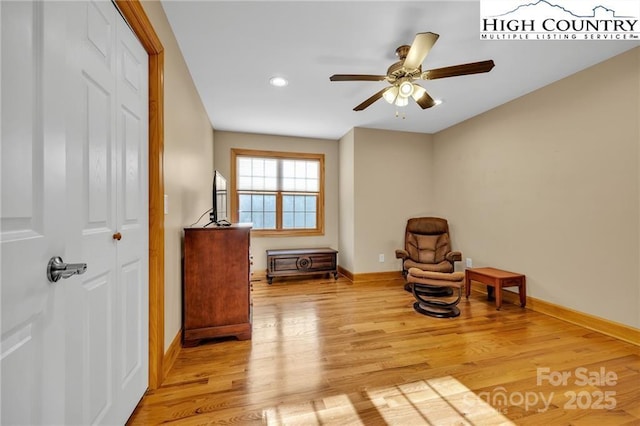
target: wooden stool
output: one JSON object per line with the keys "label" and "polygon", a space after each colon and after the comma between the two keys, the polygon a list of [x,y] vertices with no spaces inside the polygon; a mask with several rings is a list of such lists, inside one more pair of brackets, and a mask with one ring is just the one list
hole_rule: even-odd
{"label": "wooden stool", "polygon": [[[458,304],[462,296],[462,289],[464,285],[465,274],[461,272],[446,273],[426,271],[416,268],[409,268],[407,276],[408,284],[411,288],[416,301],[413,306],[416,311],[422,314],[440,318],[455,317],[459,316],[460,312],[456,305]],[[433,296],[433,287],[440,288],[445,287],[453,289],[457,289],[457,295],[452,299],[446,296]]]}

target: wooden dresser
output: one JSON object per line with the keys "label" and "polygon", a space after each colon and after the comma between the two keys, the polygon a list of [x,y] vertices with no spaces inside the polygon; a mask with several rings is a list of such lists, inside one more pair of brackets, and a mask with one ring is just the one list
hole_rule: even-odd
{"label": "wooden dresser", "polygon": [[203,339],[226,336],[234,336],[240,340],[251,339],[250,252],[250,226],[233,225],[226,227],[196,228],[184,228],[183,299],[183,346],[195,346]]}

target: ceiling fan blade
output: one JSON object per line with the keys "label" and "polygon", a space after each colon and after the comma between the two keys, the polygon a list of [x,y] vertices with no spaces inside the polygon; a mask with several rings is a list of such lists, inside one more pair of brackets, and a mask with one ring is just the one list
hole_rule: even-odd
{"label": "ceiling fan blade", "polygon": [[387,87],[386,87],[373,95],[357,106],[352,110],[357,111],[361,111],[363,110],[381,98],[382,98],[383,93],[389,88]]}
{"label": "ceiling fan blade", "polygon": [[415,38],[404,61],[403,66],[407,69],[413,70],[419,68],[440,35],[426,31],[425,33],[418,33]]}
{"label": "ceiling fan blade", "polygon": [[425,75],[424,79],[431,80],[442,78],[466,75],[472,74],[489,72],[495,66],[493,60],[484,61],[453,66],[445,67],[426,71],[422,74]]}
{"label": "ceiling fan blade", "polygon": [[436,104],[433,98],[428,94],[424,88],[419,85],[414,83],[414,91],[412,96],[416,102],[422,109],[426,109],[432,107]]}
{"label": "ceiling fan blade", "polygon": [[330,77],[330,81],[381,81],[386,79],[386,76],[376,75],[344,74],[335,74]]}

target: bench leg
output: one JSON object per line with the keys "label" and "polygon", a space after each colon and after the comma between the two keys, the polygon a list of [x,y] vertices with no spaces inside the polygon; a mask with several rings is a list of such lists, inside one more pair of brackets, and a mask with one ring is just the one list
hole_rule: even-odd
{"label": "bench leg", "polygon": [[500,310],[501,309],[502,301],[502,286],[499,282],[495,287],[495,294],[496,310]]}
{"label": "bench leg", "polygon": [[470,295],[471,289],[471,281],[468,277],[466,273],[465,276],[464,283],[465,291],[465,295],[467,300],[468,300]]}
{"label": "bench leg", "polygon": [[524,277],[522,283],[519,287],[520,303],[520,304],[522,308],[524,308],[526,304],[526,282]]}

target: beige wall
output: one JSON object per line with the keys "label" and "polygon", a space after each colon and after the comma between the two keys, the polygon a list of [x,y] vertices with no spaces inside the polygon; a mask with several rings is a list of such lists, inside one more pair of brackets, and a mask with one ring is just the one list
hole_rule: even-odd
{"label": "beige wall", "polygon": [[463,256],[473,258],[473,266],[493,266],[527,274],[528,293],[536,298],[635,327],[640,327],[639,217],[640,191],[639,169],[640,121],[640,47],[434,135],[434,184],[436,212],[450,220],[454,247],[463,251]]}
{"label": "beige wall", "polygon": [[354,264],[355,250],[355,204],[354,151],[355,147],[354,138],[354,130],[353,128],[339,140],[339,244],[340,250],[338,264],[343,268],[352,272],[355,270]]}
{"label": "beige wall", "polygon": [[325,232],[323,236],[301,237],[261,237],[252,235],[251,242],[251,249],[254,260],[254,267],[257,272],[266,270],[266,249],[329,247],[339,250],[338,237],[338,142],[334,140],[304,138],[219,131],[215,131],[215,146],[214,150],[215,166],[224,176],[230,179],[230,153],[232,148],[325,154]]}
{"label": "beige wall", "polygon": [[[395,258],[395,250],[403,247],[405,225],[409,217],[428,215],[433,212],[432,135],[361,128],[355,128],[354,134],[353,172],[354,176],[354,237],[353,268],[352,273],[364,273],[401,270],[401,262]],[[379,254],[383,254],[385,261],[379,263]],[[348,168],[348,163],[341,168]]]}
{"label": "beige wall", "polygon": [[159,1],[144,1],[143,6],[164,46],[165,69],[164,80],[165,95],[164,174],[165,193],[168,197],[168,213],[165,217],[165,351],[180,330],[182,323],[182,291],[181,284],[182,276],[181,265],[183,228],[196,221],[203,212],[210,208],[211,181],[213,172],[213,130],[174,36]]}

